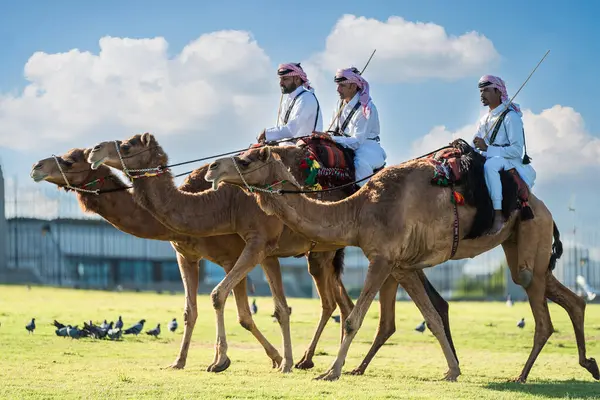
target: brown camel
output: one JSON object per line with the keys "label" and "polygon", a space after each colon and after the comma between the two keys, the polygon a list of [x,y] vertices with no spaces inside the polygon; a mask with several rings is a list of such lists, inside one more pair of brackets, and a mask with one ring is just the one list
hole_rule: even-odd
{"label": "brown camel", "polygon": [[[225,331],[222,321],[222,305],[231,286],[236,284],[264,255],[291,255],[306,251],[332,251],[344,246],[315,243],[289,229],[276,217],[268,217],[261,211],[253,197],[246,195],[234,185],[224,185],[217,190],[191,194],[178,191],[169,172],[162,169],[155,169],[151,179],[133,179],[134,200],[147,209],[165,225],[179,232],[192,235],[201,235],[236,232],[246,240],[246,247],[232,270],[213,291],[212,296],[217,317],[218,347],[225,349]],[[453,381],[461,373],[450,333],[448,318],[448,306],[431,285],[421,270],[394,277],[397,282],[392,282],[382,291],[382,295],[394,301],[398,283],[404,287],[430,324],[440,328],[432,330],[441,344],[450,369],[445,378]],[[114,168],[120,169],[130,175],[135,172],[151,172],[153,166],[168,165],[167,156],[152,135],[147,134],[137,135],[123,142],[103,142],[94,147],[87,159],[94,168],[104,163]],[[379,330],[371,350],[355,373],[362,373],[377,350],[394,331],[393,307],[382,308]],[[294,169],[304,151],[293,146],[276,147],[276,149],[287,156],[290,168]],[[217,226],[216,222],[208,223],[212,215],[223,215],[227,222]],[[329,192],[329,196],[344,196],[339,193]],[[215,212],[215,204],[223,208]],[[279,237],[278,243],[270,243]],[[270,233],[266,228],[270,228],[274,233]]]}
{"label": "brown camel", "polygon": [[[585,301],[563,286],[550,272],[562,249],[556,254],[553,249],[553,236],[559,246],[559,234],[549,211],[541,200],[531,194],[529,203],[534,215],[533,219],[521,222],[518,211],[514,211],[501,231],[495,235],[480,235],[471,239],[461,240],[453,255],[451,249],[455,239],[464,238],[474,224],[477,208],[468,204],[456,206],[449,200],[454,196],[451,188],[430,184],[435,170],[434,164],[426,159],[418,159],[382,170],[358,191],[344,200],[325,203],[300,195],[276,195],[272,192],[253,190],[260,206],[267,214],[276,215],[293,229],[318,243],[360,247],[370,262],[363,289],[352,311],[345,322],[346,332],[336,359],[330,369],[316,379],[334,380],[339,378],[349,348],[376,293],[389,277],[437,265],[449,259],[471,258],[502,244],[513,280],[518,283],[523,280],[535,321],[535,331],[533,348],[517,381],[525,382],[535,360],[553,331],[546,298],[551,299],[566,309],[573,323],[579,352],[579,361],[596,379],[600,379],[597,363],[593,358],[586,359],[584,328]],[[247,189],[255,185],[261,187],[272,182],[285,180],[284,189],[297,190],[300,186],[277,155],[267,147],[246,152],[242,156],[218,159],[212,163],[206,176],[220,190],[222,182],[233,183]],[[453,229],[459,220],[459,228],[456,236]]]}
{"label": "brown camel", "polygon": [[[168,228],[157,220],[146,210],[135,203],[123,182],[105,165],[93,171],[87,161],[89,150],[73,149],[56,159],[52,157],[38,161],[32,168],[31,177],[37,182],[44,180],[65,188],[74,187],[81,207],[84,211],[99,214],[119,230],[141,238],[170,241],[176,252],[185,291],[184,333],[178,358],[170,367],[179,369],[185,366],[192,334],[197,317],[198,261],[203,258],[207,259],[223,267],[228,274],[244,247],[244,242],[238,234],[221,235],[210,237],[196,237],[180,234]],[[312,357],[321,333],[339,302],[343,315],[347,315],[351,310],[352,302],[341,298],[346,292],[340,280],[340,288],[336,289],[331,274],[341,271],[343,261],[339,255],[334,262],[335,272],[330,266],[332,262],[331,254],[312,252],[308,255],[309,268],[320,294],[322,302],[322,314],[320,324],[302,362],[296,367],[301,368],[310,368],[313,364]],[[276,367],[281,366],[282,358],[277,350],[271,345],[254,324],[249,307],[246,289],[246,277],[233,288],[240,324],[257,338]],[[193,172],[179,189],[188,192],[196,192],[209,189],[211,184],[204,180],[207,165]],[[274,257],[266,257],[261,263],[273,292],[282,286],[278,259]],[[107,192],[99,195],[90,192],[96,189]],[[277,282],[279,287],[273,287],[273,282]]]}

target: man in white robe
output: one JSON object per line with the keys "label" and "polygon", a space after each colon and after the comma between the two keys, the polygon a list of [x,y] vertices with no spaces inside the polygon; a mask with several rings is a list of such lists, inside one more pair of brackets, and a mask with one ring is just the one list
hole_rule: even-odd
{"label": "man in white robe", "polygon": [[332,140],[344,147],[354,150],[355,154],[354,162],[355,170],[355,180],[362,180],[356,184],[362,186],[367,183],[368,179],[363,179],[373,174],[373,171],[384,166],[387,156],[380,144],[380,128],[378,112],[369,94],[369,85],[356,68],[338,69],[334,79],[337,84],[337,91],[340,97],[342,112],[336,109],[331,123],[332,131],[327,132]]}
{"label": "man in white robe", "polygon": [[531,165],[525,150],[525,141],[522,114],[518,104],[510,103],[504,81],[499,77],[488,75],[481,77],[478,83],[482,104],[489,107],[489,113],[480,119],[477,132],[472,144],[486,159],[484,166],[486,183],[492,200],[494,211],[494,222],[489,234],[496,234],[501,230],[505,222],[502,213],[502,202],[503,198],[500,171],[514,168],[530,190],[534,185],[536,177],[536,172]]}
{"label": "man in white robe", "polygon": [[[322,114],[318,100],[310,84],[306,74],[299,63],[288,63],[286,64],[280,64],[277,72],[279,77],[281,90],[283,94],[287,95],[280,107],[277,126],[265,129],[261,133],[258,138],[259,142],[268,142],[290,138],[295,138],[309,136],[315,131],[321,131],[323,124]],[[296,144],[292,141],[280,143],[283,144]]]}

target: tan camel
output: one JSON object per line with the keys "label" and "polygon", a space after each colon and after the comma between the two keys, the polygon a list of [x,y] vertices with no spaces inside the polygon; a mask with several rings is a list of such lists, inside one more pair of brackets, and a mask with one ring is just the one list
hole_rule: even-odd
{"label": "tan camel", "polygon": [[[38,161],[32,168],[31,177],[37,182],[44,180],[55,184],[68,190],[67,186],[90,191],[76,191],[80,206],[84,211],[99,214],[119,230],[141,238],[170,241],[176,252],[185,291],[184,333],[178,358],[170,367],[179,369],[185,366],[191,338],[197,317],[198,261],[203,258],[207,259],[224,268],[227,274],[231,269],[244,248],[244,242],[239,235],[233,234],[208,237],[196,237],[180,234],[169,229],[158,221],[146,210],[135,203],[124,183],[105,165],[93,171],[87,161],[89,150],[73,149],[56,159],[52,157]],[[335,270],[331,268],[331,254],[314,252],[308,255],[309,269],[320,292],[322,303],[322,314],[319,326],[299,368],[310,368],[313,364],[312,357],[322,330],[339,302],[344,316],[351,311],[352,301],[337,299],[346,293],[343,285],[337,289],[332,283],[330,273],[337,273],[341,271],[343,260],[338,256],[334,262]],[[233,288],[240,324],[254,335],[264,348],[268,356],[272,359],[273,367],[280,367],[282,360],[280,354],[267,340],[255,325],[249,307],[246,289],[246,277]],[[277,257],[266,257],[261,263],[272,291],[276,293],[281,284],[279,263]],[[180,190],[188,192],[196,192],[208,189],[211,185],[204,180],[207,165],[194,171],[181,186]],[[96,189],[107,192],[99,195],[89,192]],[[273,282],[278,282],[277,286],[273,287]]]}
{"label": "tan camel", "polygon": [[[457,238],[464,238],[473,225],[477,209],[467,204],[455,207],[451,201],[452,189],[430,184],[435,170],[433,163],[425,159],[418,159],[382,170],[357,192],[342,201],[325,203],[300,195],[275,195],[271,192],[253,191],[261,208],[268,214],[280,217],[288,226],[318,243],[360,247],[370,262],[363,290],[345,324],[346,332],[336,359],[330,369],[316,379],[334,380],[339,378],[349,348],[376,293],[388,277],[437,265],[449,259],[471,258],[502,244],[513,280],[518,283],[528,277],[526,290],[535,320],[535,331],[533,348],[517,381],[525,382],[535,360],[553,331],[546,298],[551,299],[566,309],[573,323],[579,352],[579,361],[596,379],[600,378],[597,363],[593,358],[586,359],[584,328],[585,301],[563,286],[551,273],[555,260],[563,251],[553,252],[552,236],[560,247],[559,235],[549,211],[542,201],[531,195],[529,203],[535,218],[521,222],[518,211],[513,211],[504,228],[497,235],[480,235],[472,239],[461,240],[453,256],[451,250],[455,239],[453,225],[460,220]],[[267,147],[246,152],[240,157],[223,158],[213,162],[205,178],[221,189],[221,182],[233,183],[245,188],[254,185],[261,187],[274,181],[286,181],[285,188],[296,191],[300,186],[276,154]]]}
{"label": "tan camel", "polygon": [[[161,222],[172,229],[189,235],[201,235],[236,232],[245,238],[247,245],[233,269],[213,291],[212,296],[217,317],[218,347],[225,349],[225,331],[222,321],[222,305],[231,286],[236,284],[263,256],[272,254],[291,255],[304,251],[331,251],[344,246],[315,243],[289,229],[276,217],[267,217],[260,209],[253,198],[246,195],[234,185],[222,185],[219,190],[190,194],[177,190],[168,171],[156,170],[151,179],[133,179],[135,201],[147,209]],[[395,276],[397,283],[391,282],[381,294],[394,300],[398,283],[403,286],[425,317],[441,345],[450,368],[445,379],[454,380],[460,373],[454,347],[451,338],[447,314],[448,306],[431,285],[421,270]],[[152,135],[147,134],[137,135],[123,142],[103,142],[94,147],[88,158],[93,168],[103,164],[122,170],[130,175],[135,171],[151,171],[151,166],[168,165],[167,156]],[[362,373],[377,350],[394,331],[393,307],[382,308],[382,316],[379,329],[371,350],[355,373]],[[306,154],[293,146],[277,147],[282,154],[287,155],[290,167],[298,166],[299,154]],[[216,222],[206,223],[213,215],[225,215],[228,223],[216,227]],[[280,235],[277,244],[271,243],[265,228],[270,228]],[[344,194],[329,192],[330,196]],[[223,208],[215,210],[215,203]]]}

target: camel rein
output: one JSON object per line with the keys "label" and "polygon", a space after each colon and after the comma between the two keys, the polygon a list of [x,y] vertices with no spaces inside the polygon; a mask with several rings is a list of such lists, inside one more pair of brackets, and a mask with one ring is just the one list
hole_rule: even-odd
{"label": "camel rein", "polygon": [[[241,179],[245,186],[250,192],[254,192],[258,191],[273,194],[283,195],[284,194],[304,194],[321,193],[334,191],[349,187],[372,177],[382,171],[383,169],[361,179],[341,185],[325,189],[317,190],[294,190],[278,189],[274,190],[271,188],[277,184],[283,183],[287,181],[281,181],[271,184],[266,188],[262,188],[248,184],[245,180],[241,171],[234,157],[232,155],[231,159]],[[447,145],[415,158],[408,160],[402,163],[414,161],[431,155],[441,150],[452,147],[451,145]],[[259,169],[271,163],[271,161],[256,169]],[[246,174],[255,171],[247,171]]]}
{"label": "camel rein", "polygon": [[[242,149],[219,154],[183,162],[150,168],[140,169],[129,169],[125,167],[124,159],[134,156],[122,156],[118,145],[118,141],[115,141],[116,150],[119,156],[125,175],[132,179],[147,177],[157,176],[165,172],[172,167],[198,162],[233,154],[239,154],[250,149],[248,148]],[[67,177],[69,173],[73,174],[83,172],[81,171],[64,171],[59,162],[57,156],[52,155],[65,182],[64,187],[71,190],[98,195],[104,193],[108,193],[130,189],[133,186],[127,186],[111,189],[102,190],[98,189],[93,190],[87,189],[85,187],[94,185],[104,180],[106,178],[99,178],[82,185],[84,187],[78,187],[71,185]],[[252,148],[258,148],[270,145],[274,145],[292,140],[298,140],[311,137],[311,135],[300,136],[302,137],[288,138],[262,143],[255,146]],[[180,176],[189,175],[193,170],[174,175],[175,178]],[[138,174],[132,175],[131,172],[140,172],[143,174]],[[140,154],[140,151],[134,155]]]}

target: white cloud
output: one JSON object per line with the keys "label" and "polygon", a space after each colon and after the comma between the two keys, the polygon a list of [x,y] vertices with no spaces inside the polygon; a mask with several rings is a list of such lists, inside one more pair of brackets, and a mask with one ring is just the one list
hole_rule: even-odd
{"label": "white cloud", "polygon": [[220,31],[203,35],[183,48],[180,53],[171,58],[168,54],[168,44],[164,38],[139,39],[104,37],[100,39],[100,52],[96,54],[75,49],[63,53],[51,54],[40,52],[33,54],[25,66],[24,73],[29,83],[19,96],[8,95],[0,96],[0,145],[16,149],[47,148],[52,140],[52,151],[64,151],[73,146],[87,146],[101,140],[117,139],[142,131],[150,131],[157,134],[159,138],[187,134],[199,146],[213,146],[217,140],[206,145],[206,139],[222,136],[224,132],[232,139],[255,137],[269,111],[264,100],[276,97],[277,85],[269,58],[246,31]]}
{"label": "white cloud", "polygon": [[[0,146],[23,152],[36,159],[47,156],[48,152],[61,153],[72,147],[89,146],[103,140],[117,139],[145,131],[154,132],[174,162],[229,150],[249,145],[261,129],[272,124],[275,119],[279,96],[275,66],[280,60],[273,62],[248,32],[231,30],[207,33],[192,41],[177,53],[170,52],[168,42],[162,37],[135,39],[106,36],[99,39],[99,53],[77,49],[51,54],[40,52],[33,54],[23,68],[28,84],[20,94],[0,94]],[[476,73],[499,57],[492,44],[486,37],[471,32],[458,37],[449,36],[441,26],[430,23],[409,22],[397,16],[384,21],[346,15],[340,18],[326,39],[324,52],[306,58],[303,63],[317,91],[327,126],[333,112],[336,96],[332,75],[338,67],[365,61],[375,46],[378,51],[369,68],[369,79],[398,82],[416,78],[452,79]]]}
{"label": "white cloud", "polygon": [[[537,182],[544,181],[549,181],[556,177],[562,177],[575,174],[600,167],[600,138],[591,135],[585,128],[585,124],[581,115],[572,108],[559,105],[555,105],[551,108],[543,110],[539,115],[527,109],[523,111],[523,119],[528,153],[532,158],[532,163],[537,172]],[[413,142],[411,149],[411,157],[415,157],[432,150],[445,145],[457,138],[462,138],[470,142],[476,131],[476,123],[462,127],[455,131],[450,131],[444,126],[436,126],[422,138]]]}
{"label": "white cloud", "polygon": [[355,66],[361,70],[373,50],[378,49],[365,74],[369,80],[385,83],[394,83],[433,78],[438,79],[453,80],[468,76],[483,74],[500,57],[490,40],[476,32],[467,32],[460,36],[449,36],[443,27],[434,23],[412,22],[394,15],[385,21],[350,15],[344,15],[337,23],[327,38],[324,51],[314,56],[309,60],[312,67],[320,70],[330,77],[338,68]]}

